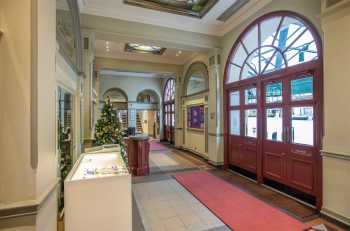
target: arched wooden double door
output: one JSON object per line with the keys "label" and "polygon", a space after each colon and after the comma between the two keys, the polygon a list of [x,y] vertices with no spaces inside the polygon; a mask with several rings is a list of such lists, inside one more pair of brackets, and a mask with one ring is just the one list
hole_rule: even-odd
{"label": "arched wooden double door", "polygon": [[225,157],[226,164],[237,167],[255,175],[260,183],[268,180],[282,184],[298,191],[313,196],[316,206],[321,207],[322,184],[321,177],[321,160],[320,153],[322,133],[322,57],[319,37],[311,25],[301,17],[289,12],[279,12],[264,16],[251,24],[240,37],[233,48],[229,62],[226,69],[225,96],[226,111],[225,120]]}
{"label": "arched wooden double door", "polygon": [[173,79],[169,79],[166,83],[164,90],[164,103],[163,101],[164,106],[163,110],[164,114],[163,113],[164,123],[164,139],[169,142],[169,143],[174,144],[175,140],[175,80]]}

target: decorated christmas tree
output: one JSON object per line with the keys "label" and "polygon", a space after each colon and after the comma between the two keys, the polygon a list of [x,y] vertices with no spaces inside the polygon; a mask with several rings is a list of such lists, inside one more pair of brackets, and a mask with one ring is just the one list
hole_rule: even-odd
{"label": "decorated christmas tree", "polygon": [[95,126],[95,141],[97,145],[114,144],[118,144],[124,147],[123,143],[123,139],[120,121],[119,121],[117,117],[116,112],[113,108],[109,98],[107,98],[101,113],[101,117],[97,122]]}

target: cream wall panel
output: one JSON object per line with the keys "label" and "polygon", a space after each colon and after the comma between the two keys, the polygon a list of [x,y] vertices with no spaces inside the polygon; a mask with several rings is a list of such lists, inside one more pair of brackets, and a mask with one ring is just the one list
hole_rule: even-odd
{"label": "cream wall panel", "polygon": [[322,25],[324,33],[324,92],[325,132],[323,147],[326,153],[344,155],[344,158],[336,158],[328,156],[323,158],[323,211],[327,214],[342,220],[350,225],[350,187],[348,180],[350,177],[350,163],[349,159],[350,153],[350,137],[349,133],[350,129],[350,120],[349,122],[350,109],[348,100],[350,97],[350,78],[349,80],[350,67],[349,63],[350,57],[350,3],[339,8],[330,14],[324,13],[322,20]]}
{"label": "cream wall panel", "polygon": [[323,189],[324,193],[323,198],[323,209],[325,213],[336,218],[340,219],[350,225],[350,185],[347,181],[347,179],[350,179],[350,160],[339,159],[330,157],[323,157]]}
{"label": "cream wall panel", "polygon": [[2,110],[0,110],[0,144],[1,148],[0,161],[0,205],[5,204],[35,199],[35,171],[31,168],[30,153],[31,148],[30,143],[30,108],[31,60],[31,0],[13,0],[11,1],[0,1],[0,27],[4,33],[0,41],[0,103]]}
{"label": "cream wall panel", "polygon": [[350,122],[349,118],[350,112],[349,101],[350,95],[349,91],[350,87],[350,67],[349,63],[350,57],[350,6],[347,14],[329,21],[326,21],[323,26],[324,34],[324,102],[325,122],[325,126],[324,149],[329,152],[350,154],[350,137],[349,133],[350,129]]}
{"label": "cream wall panel", "polygon": [[206,101],[205,103],[204,98],[203,96],[198,98],[185,100],[185,103],[183,107],[183,110],[185,110],[185,117],[184,119],[185,123],[185,127],[181,130],[177,131],[179,132],[183,132],[182,136],[184,136],[184,141],[183,148],[188,149],[195,152],[196,153],[201,155],[206,158],[208,158],[208,156],[205,150],[205,145],[206,141],[205,130],[201,131],[197,131],[193,130],[187,128],[187,107],[191,107],[189,106],[194,105],[204,104],[206,107]]}

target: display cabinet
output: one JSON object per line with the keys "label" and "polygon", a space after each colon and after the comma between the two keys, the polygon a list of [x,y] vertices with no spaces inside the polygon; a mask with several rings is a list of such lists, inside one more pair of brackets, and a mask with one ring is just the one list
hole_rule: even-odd
{"label": "display cabinet", "polygon": [[65,181],[65,231],[110,231],[121,230],[125,231],[132,230],[132,204],[131,177],[121,154],[114,147],[108,153],[108,149],[99,150],[95,153],[82,154]]}

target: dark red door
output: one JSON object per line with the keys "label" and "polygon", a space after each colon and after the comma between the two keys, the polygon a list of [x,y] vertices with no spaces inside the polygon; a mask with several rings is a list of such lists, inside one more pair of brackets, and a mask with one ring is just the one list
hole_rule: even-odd
{"label": "dark red door", "polygon": [[229,95],[229,103],[230,137],[230,151],[229,158],[230,164],[235,165],[255,174],[257,173],[258,132],[258,123],[257,119],[258,115],[258,108],[257,89],[254,83],[232,90]]}
{"label": "dark red door", "polygon": [[175,104],[173,103],[166,103],[164,109],[164,113],[165,135],[165,140],[173,144],[174,143],[174,139],[175,121]]}
{"label": "dark red door", "polygon": [[316,165],[319,152],[316,135],[317,122],[319,118],[317,114],[318,108],[315,98],[319,94],[315,78],[313,73],[303,73],[271,81],[266,81],[262,84],[263,108],[263,145],[262,149],[263,155],[263,176],[276,181],[290,186],[304,192],[311,194],[316,194]]}

